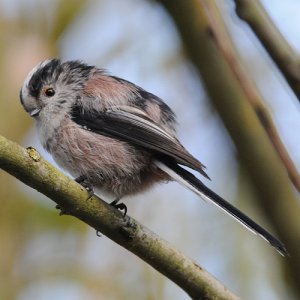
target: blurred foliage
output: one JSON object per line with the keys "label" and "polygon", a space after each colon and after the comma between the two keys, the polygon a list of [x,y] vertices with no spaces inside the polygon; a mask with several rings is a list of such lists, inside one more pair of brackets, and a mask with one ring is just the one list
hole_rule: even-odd
{"label": "blurred foliage", "polygon": [[[114,246],[104,237],[98,238],[87,226],[68,216],[59,217],[52,203],[23,188],[15,179],[0,171],[0,299],[31,299],[42,294],[47,299],[187,299],[184,293],[151,268],[129,253]],[[171,199],[178,191],[172,186],[163,196],[159,193],[139,198],[139,204],[128,201],[131,212],[141,215],[144,222],[152,226],[168,240],[172,239],[179,246],[186,247],[188,254],[194,257],[195,252],[211,273],[215,271],[225,284],[241,295],[248,295],[248,299],[255,299],[260,295],[266,295],[280,299],[282,295],[291,295],[283,279],[278,261],[270,253],[271,249],[252,246],[255,239],[242,229],[238,228],[221,218],[218,213],[214,214],[205,206],[203,214],[199,217],[200,203],[192,198],[184,211],[177,205],[182,199]],[[132,55],[144,63],[146,67],[137,70],[137,77],[142,81],[151,70],[154,84],[161,81],[161,73],[174,79],[177,89],[168,89],[168,97],[181,98],[172,106],[181,112],[186,123],[195,126],[195,118],[200,119],[205,127],[200,136],[196,126],[196,139],[204,138],[203,143],[216,137],[211,137],[211,128],[220,125],[214,110],[206,101],[201,108],[198,102],[189,102],[191,93],[205,99],[205,95],[199,86],[199,78],[191,65],[185,60],[183,50],[168,17],[155,1],[114,1],[102,0],[97,3],[98,17],[103,19],[102,25],[108,36],[113,36],[121,28],[118,41],[105,52],[99,44],[97,59],[113,64],[115,57],[122,57],[125,68],[130,68],[133,63],[128,57],[127,49],[131,49]],[[88,10],[97,2],[75,0],[67,1],[12,1],[15,5],[14,13],[8,13],[1,7],[5,4],[0,1],[0,134],[25,145],[32,122],[19,103],[19,91],[26,74],[39,61],[48,57],[61,56],[61,45],[64,41],[64,35]],[[230,196],[232,164],[231,157],[223,164],[219,164],[219,152],[232,147],[224,130],[219,132],[224,140],[214,151],[218,176],[224,178],[223,189]],[[254,193],[245,171],[238,172],[238,186],[237,199],[243,198],[242,205],[259,219],[263,219],[260,211],[251,204]],[[169,40],[165,38],[165,58],[156,53],[162,50],[153,42],[156,37],[138,30],[144,25],[136,22],[133,10],[146,22],[152,22],[158,36],[161,27],[167,27]],[[122,18],[116,17],[109,22],[100,7],[105,3],[117,10],[121,8]],[[77,52],[88,52],[89,47],[77,36]],[[250,57],[252,72],[260,73],[261,65],[252,63],[257,61],[257,57]],[[149,6],[162,14],[162,19],[148,15]],[[187,83],[183,78],[186,73],[191,73],[194,83]],[[187,103],[194,106],[191,113],[185,115]],[[168,220],[163,223],[157,221],[164,219],[168,212]],[[147,57],[149,47],[154,57]],[[101,28],[94,28],[95,34],[99,34]],[[162,230],[169,226],[168,235]],[[108,43],[104,35],[102,45]],[[151,197],[151,205],[145,202]],[[196,150],[203,147],[197,143]],[[227,240],[228,245],[221,244]]]}
{"label": "blurred foliage", "polygon": [[[52,30],[46,35],[46,18],[47,12],[42,10],[48,7],[38,8],[34,15],[25,9],[26,2],[20,3],[18,14],[14,19],[6,15],[0,5],[0,60],[1,64],[0,75],[0,88],[1,92],[0,111],[0,126],[1,134],[8,136],[16,141],[21,141],[32,124],[31,120],[23,112],[19,104],[18,95],[21,83],[26,73],[38,61],[48,56],[54,56],[58,53],[56,41],[65,28],[76,16],[85,1],[71,1],[64,11],[60,8],[66,6],[64,1],[58,1],[57,6],[58,13]],[[1,249],[0,264],[0,299],[16,299],[20,297],[20,293],[27,284],[36,280],[36,275],[43,276],[48,273],[48,269],[43,270],[39,264],[27,266],[21,271],[25,252],[34,250],[31,244],[40,236],[56,234],[62,235],[67,234],[71,231],[76,231],[76,240],[82,239],[80,234],[86,232],[87,228],[83,225],[68,218],[53,218],[53,207],[29,198],[22,191],[20,184],[16,183],[15,179],[0,171],[0,183],[1,199],[0,222]],[[53,270],[56,275],[61,272]]]}

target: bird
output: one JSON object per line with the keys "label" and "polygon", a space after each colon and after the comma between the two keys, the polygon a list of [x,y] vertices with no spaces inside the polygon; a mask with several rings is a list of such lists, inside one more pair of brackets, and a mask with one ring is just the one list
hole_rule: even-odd
{"label": "bird", "polygon": [[175,114],[167,104],[160,98],[138,86],[122,78],[111,75],[105,70],[85,63],[79,60],[62,61],[57,58],[45,60],[37,64],[29,73],[25,79],[20,92],[20,100],[26,112],[36,121],[37,131],[41,144],[53,157],[57,164],[74,176],[75,180],[85,187],[93,194],[93,187],[98,188],[114,197],[111,205],[118,209],[127,211],[126,205],[119,202],[122,197],[142,193],[156,184],[162,182],[176,181],[193,192],[201,198],[210,202],[218,207],[243,225],[252,232],[259,235],[275,248],[283,256],[288,254],[283,243],[237,208],[221,197],[209,188],[188,169],[196,171],[206,179],[210,179],[205,170],[205,166],[196,158],[186,150],[177,137],[176,128],[177,123]]}

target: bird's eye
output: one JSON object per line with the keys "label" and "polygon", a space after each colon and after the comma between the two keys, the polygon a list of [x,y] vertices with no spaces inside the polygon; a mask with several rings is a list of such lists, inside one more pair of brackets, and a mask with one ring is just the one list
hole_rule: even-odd
{"label": "bird's eye", "polygon": [[55,90],[52,88],[47,88],[44,93],[47,97],[51,97],[55,95]]}

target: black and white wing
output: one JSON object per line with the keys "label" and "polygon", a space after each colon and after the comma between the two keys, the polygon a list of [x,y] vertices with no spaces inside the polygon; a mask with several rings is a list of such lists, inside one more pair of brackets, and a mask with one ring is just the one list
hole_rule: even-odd
{"label": "black and white wing", "polygon": [[183,165],[198,171],[203,175],[208,178],[207,174],[203,171],[203,166],[199,161],[186,151],[176,138],[168,133],[159,126],[150,120],[142,111],[139,114],[139,109],[134,110],[130,107],[125,107],[103,111],[91,110],[84,110],[79,106],[74,106],[71,116],[74,121],[87,129],[99,134],[116,138],[146,149],[152,151],[156,160],[155,162],[158,167],[165,172],[172,178],[185,186],[205,200],[208,200],[234,218],[252,232],[259,235],[273,246],[281,255],[287,255],[286,247],[280,241],[238,209],[212,191],[207,187],[197,178],[179,165]]}
{"label": "black and white wing", "polygon": [[116,138],[150,150],[158,157],[162,156],[166,156],[174,159],[175,162],[193,169],[199,172],[204,176],[209,179],[208,175],[204,171],[205,167],[184,148],[175,137],[168,133],[148,118],[141,112],[139,115],[137,108],[135,114],[130,106],[127,110],[123,105],[122,109],[113,109],[104,111],[90,110],[82,110],[82,107],[74,106],[71,114],[73,121],[82,126],[84,126],[96,133]]}

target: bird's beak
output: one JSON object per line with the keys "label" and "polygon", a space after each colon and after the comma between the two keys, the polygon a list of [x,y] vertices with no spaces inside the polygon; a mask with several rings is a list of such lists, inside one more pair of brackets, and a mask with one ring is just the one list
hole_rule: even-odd
{"label": "bird's beak", "polygon": [[41,110],[40,108],[36,108],[34,109],[29,111],[29,113],[31,117],[35,117],[38,116]]}

